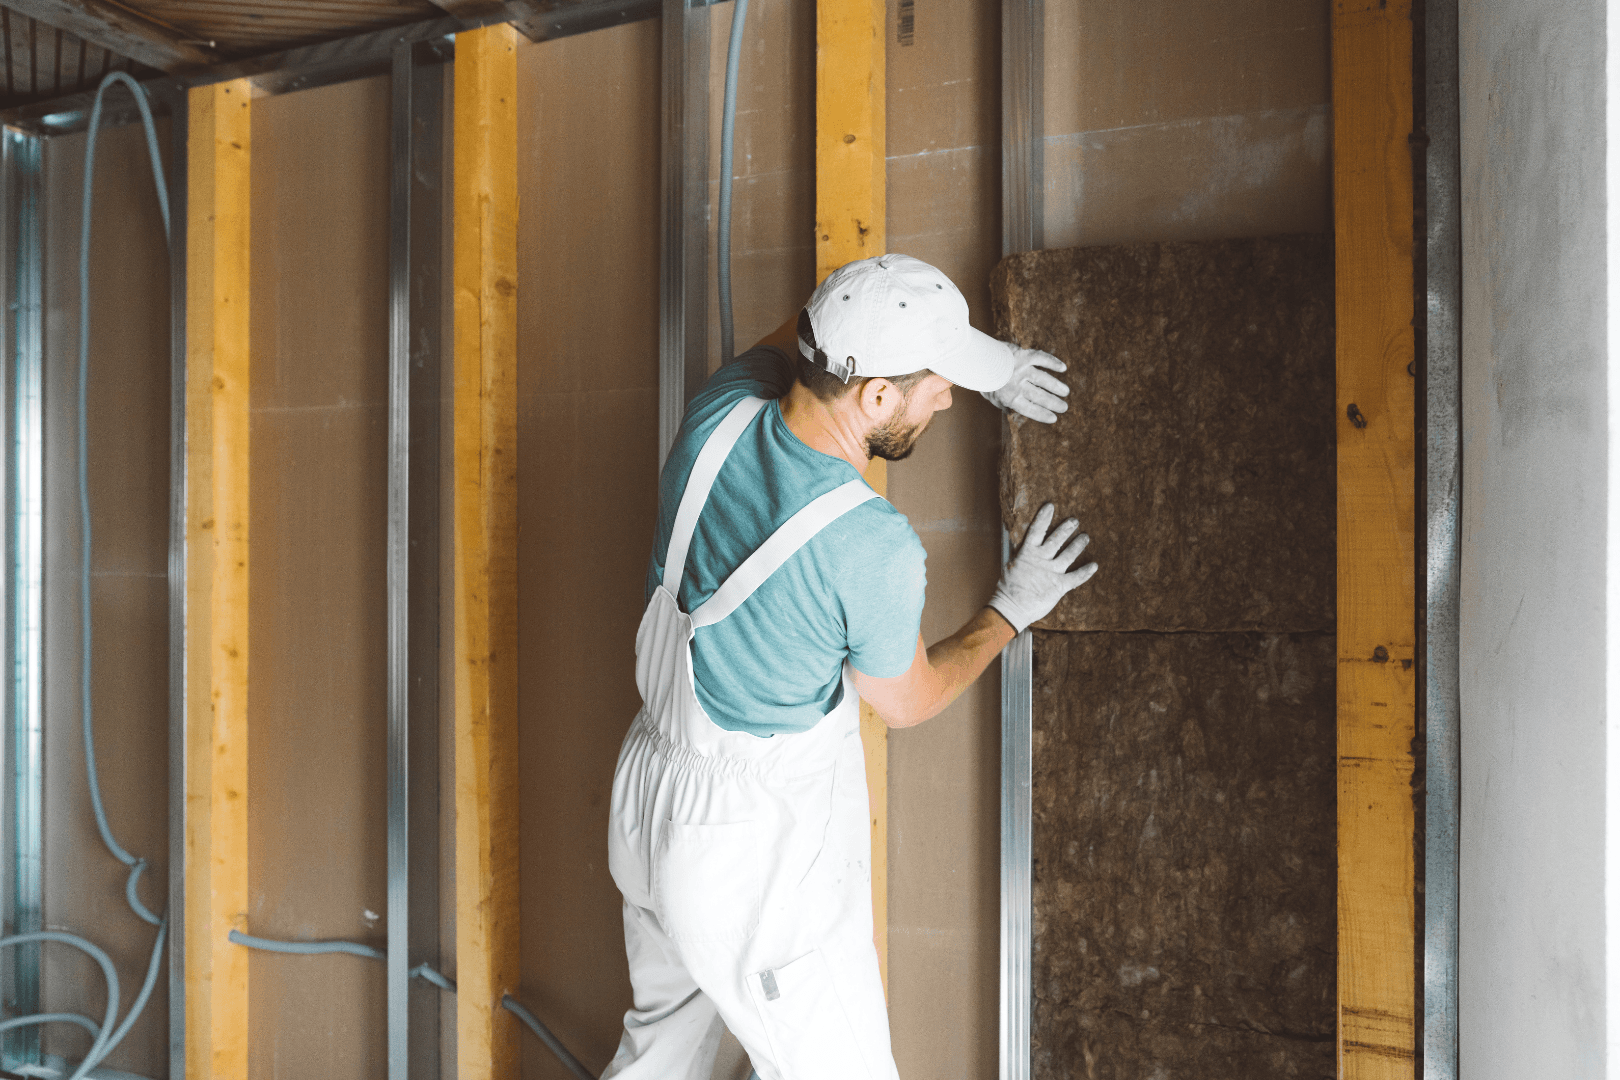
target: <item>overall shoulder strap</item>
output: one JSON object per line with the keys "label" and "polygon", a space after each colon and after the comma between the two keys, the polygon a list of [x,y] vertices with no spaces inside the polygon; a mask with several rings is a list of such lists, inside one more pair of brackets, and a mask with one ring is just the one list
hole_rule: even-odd
{"label": "overall shoulder strap", "polygon": [[698,455],[688,478],[674,521],[666,555],[663,583],[666,590],[678,601],[688,553],[699,515],[705,504],[719,471],[744,430],[766,403],[765,399],[751,396],[740,400],[710,434]]}
{"label": "overall shoulder strap", "polygon": [[719,622],[744,603],[765,580],[824,528],[852,509],[879,496],[860,479],[854,479],[818,497],[792,516],[734,571],[716,591],[691,615],[694,628]]}

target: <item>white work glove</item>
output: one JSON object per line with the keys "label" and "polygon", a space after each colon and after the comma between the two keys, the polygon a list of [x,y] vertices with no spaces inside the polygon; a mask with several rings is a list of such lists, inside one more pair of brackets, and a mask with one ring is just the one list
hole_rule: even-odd
{"label": "white work glove", "polygon": [[1007,566],[989,603],[1018,632],[1047,615],[1066,594],[1092,577],[1098,566],[1093,561],[1073,571],[1068,569],[1090,542],[1086,534],[1075,535],[1079,527],[1078,520],[1068,519],[1049,532],[1055,510],[1053,504],[1047,503],[1040,509],[1031,525],[1017,554]]}
{"label": "white work glove", "polygon": [[1022,348],[1010,343],[1005,343],[1013,355],[1014,363],[1011,377],[999,390],[982,392],[985,398],[1002,410],[1011,410],[1031,419],[1048,424],[1055,422],[1057,414],[1067,411],[1068,405],[1063,399],[1069,392],[1068,386],[1060,379],[1048,372],[1065,372],[1067,366],[1061,359],[1040,350]]}

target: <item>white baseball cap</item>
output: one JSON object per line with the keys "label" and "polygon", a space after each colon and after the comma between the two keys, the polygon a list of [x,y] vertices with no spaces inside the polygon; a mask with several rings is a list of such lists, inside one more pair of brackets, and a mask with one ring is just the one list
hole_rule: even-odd
{"label": "white baseball cap", "polygon": [[971,327],[966,301],[955,285],[940,270],[905,254],[891,254],[851,262],[834,271],[815,291],[806,306],[814,342],[799,339],[800,354],[846,382],[853,378],[903,375],[927,369],[968,390],[993,391],[1003,387],[1012,375],[1013,350],[1006,344]]}

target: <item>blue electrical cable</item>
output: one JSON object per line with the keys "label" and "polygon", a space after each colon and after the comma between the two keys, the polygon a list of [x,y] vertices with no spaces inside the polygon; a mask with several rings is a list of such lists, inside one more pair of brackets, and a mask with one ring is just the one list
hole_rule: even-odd
{"label": "blue electrical cable", "polygon": [[104,92],[116,83],[124,83],[134,95],[146,135],[166,238],[171,228],[165,181],[153,121],[144,90],[126,72],[114,71],[103,79],[94,98],[88,129],[84,167],[79,270],[79,322],[77,412],[79,505],[82,531],[80,580],[81,638],[80,694],[89,794],[98,831],[108,850],[131,871],[125,895],[138,916],[154,926],[163,922],[140,902],[134,886],[148,862],[129,853],[114,837],[103,806],[94,750],[92,699],[92,660],[93,638],[91,602],[92,527],[90,513],[88,455],[88,405],[90,314],[90,260],[95,146]]}
{"label": "blue electrical cable", "polygon": [[553,1053],[578,1080],[598,1080],[529,1010],[509,994],[502,996],[501,1005],[519,1018]]}
{"label": "blue electrical cable", "polygon": [[721,329],[721,364],[729,363],[734,357],[734,334],[731,280],[731,233],[734,135],[738,77],[748,0],[734,0],[725,82],[721,140],[721,181],[719,195],[718,236],[718,283]]}
{"label": "blue electrical cable", "polygon": [[[90,956],[102,970],[107,990],[106,1015],[100,1025],[88,1020],[88,1026],[93,1029],[95,1036],[89,1052],[68,1080],[82,1080],[110,1050],[109,1033],[118,1014],[119,998],[119,982],[116,970],[106,952],[82,937],[61,931],[37,931],[0,938],[0,949],[33,943],[56,942],[76,948]],[[87,1019],[76,1014],[45,1013],[9,1019],[7,1028],[62,1021],[70,1022],[86,1026]]]}
{"label": "blue electrical cable", "polygon": [[[107,954],[88,940],[66,932],[46,931],[0,938],[0,948],[47,941],[67,944],[89,954],[102,969],[108,991],[107,1013],[101,1024],[74,1013],[42,1013],[0,1020],[0,1032],[31,1025],[62,1022],[82,1026],[95,1037],[90,1050],[68,1080],[81,1080],[119,1044],[142,1013],[155,986],[167,933],[167,920],[152,913],[138,898],[137,886],[148,862],[129,853],[115,838],[101,798],[93,737],[91,583],[92,532],[89,501],[88,446],[88,409],[90,278],[89,269],[95,145],[105,91],[116,83],[124,83],[133,94],[144,129],[166,237],[171,231],[166,184],[151,111],[143,88],[127,73],[115,71],[103,78],[94,98],[87,134],[81,223],[78,394],[78,487],[82,530],[80,591],[82,660],[80,682],[83,737],[90,799],[99,834],[110,853],[131,870],[124,891],[132,911],[159,929],[144,982],[128,1014],[115,1031],[111,1030],[118,1013],[119,989],[117,974]],[[734,353],[730,271],[731,184],[737,79],[747,0],[734,0],[722,136],[722,185],[720,199],[720,283],[723,359],[728,362]],[[381,950],[348,941],[283,942],[230,931],[229,940],[247,948],[301,955],[345,953],[379,961],[387,958]],[[511,995],[503,995],[500,1005],[517,1016],[580,1080],[596,1080],[548,1028]],[[456,985],[424,962],[409,972],[448,992],[456,993]]]}
{"label": "blue electrical cable", "polygon": [[115,83],[124,83],[133,94],[144,128],[166,236],[171,231],[168,199],[154,123],[144,90],[125,72],[112,72],[101,81],[95,94],[88,127],[84,171],[79,272],[78,458],[79,502],[82,527],[80,595],[82,652],[80,682],[85,763],[91,804],[99,835],[110,852],[130,870],[125,889],[126,900],[138,917],[159,928],[141,989],[122,1023],[114,1030],[118,1014],[119,990],[116,970],[106,953],[83,937],[58,931],[44,931],[0,938],[0,949],[35,942],[57,942],[77,948],[91,956],[102,969],[108,992],[107,1014],[100,1025],[75,1013],[41,1013],[0,1021],[0,1031],[38,1024],[67,1022],[88,1028],[94,1036],[91,1048],[68,1080],[81,1080],[121,1043],[148,1003],[160,972],[168,921],[152,913],[138,898],[137,885],[148,862],[129,853],[114,837],[100,795],[92,723],[91,526],[89,510],[88,451],[89,264],[95,147],[104,94]]}
{"label": "blue electrical cable", "polygon": [[[303,955],[347,954],[380,961],[386,961],[386,954],[377,948],[343,940],[287,941],[257,937],[233,929],[228,934],[228,940],[243,947],[284,954]],[[501,998],[501,1006],[514,1014],[546,1045],[565,1067],[581,1080],[597,1080],[550,1030],[509,993]],[[439,988],[453,994],[457,992],[457,985],[424,962],[409,971],[410,977],[421,978]]]}
{"label": "blue electrical cable", "polygon": [[0,1033],[17,1028],[47,1023],[62,1022],[74,1023],[86,1029],[93,1037],[99,1033],[100,1027],[96,1022],[79,1014],[67,1013],[46,1013],[42,1014],[33,1014],[0,1021]]}

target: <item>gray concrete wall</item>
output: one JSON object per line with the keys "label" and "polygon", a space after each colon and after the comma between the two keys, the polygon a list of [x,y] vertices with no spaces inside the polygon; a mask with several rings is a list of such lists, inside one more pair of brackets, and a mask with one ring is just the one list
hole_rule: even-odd
{"label": "gray concrete wall", "polygon": [[1606,403],[1604,12],[1590,0],[1463,0],[1460,7],[1460,50],[1463,228],[1463,514],[1461,622],[1462,735],[1461,890],[1461,1074],[1471,1079],[1598,1076],[1605,1074],[1604,950]]}

